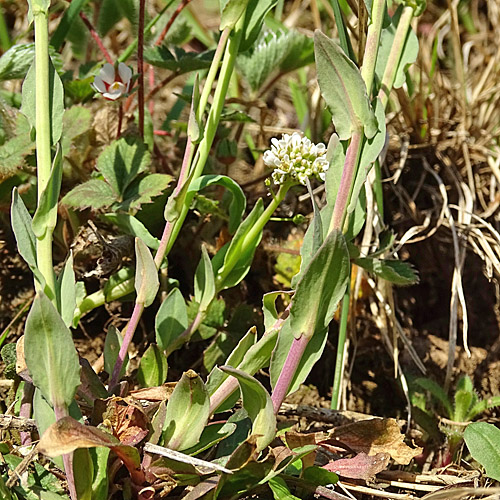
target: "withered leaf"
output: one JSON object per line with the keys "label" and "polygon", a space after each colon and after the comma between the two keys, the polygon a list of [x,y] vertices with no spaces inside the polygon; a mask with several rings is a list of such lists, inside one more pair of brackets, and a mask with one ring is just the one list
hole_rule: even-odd
{"label": "withered leaf", "polygon": [[337,473],[340,476],[345,478],[369,480],[373,478],[378,473],[386,469],[391,456],[387,453],[377,453],[376,455],[370,456],[362,452],[352,458],[342,459],[331,461],[323,467],[328,471]]}
{"label": "withered leaf", "polygon": [[145,480],[144,474],[141,469],[140,464],[140,456],[138,450],[130,446],[122,445],[116,437],[95,427],[83,425],[71,417],[67,416],[62,418],[50,426],[43,435],[38,445],[38,450],[42,453],[50,457],[54,457],[64,454],[70,453],[79,448],[91,448],[100,446],[110,448],[122,461],[128,469],[133,480],[137,484],[142,484]]}
{"label": "withered leaf", "polygon": [[81,448],[89,448],[98,446],[111,447],[119,445],[119,441],[113,436],[95,427],[85,426],[70,417],[64,417],[49,427],[43,435],[39,443],[38,448],[40,452],[48,456],[53,457],[72,452],[76,449]]}
{"label": "withered leaf", "polygon": [[137,400],[156,401],[167,401],[170,397],[177,383],[178,382],[169,382],[157,387],[149,387],[131,391],[130,394],[131,397]]}
{"label": "withered leaf", "polygon": [[[296,432],[290,431],[285,433],[286,442],[291,449],[293,449],[308,445],[315,445],[317,442],[317,433],[311,433],[307,434]],[[301,459],[304,471],[309,467],[314,465],[316,457],[316,451],[308,454]]]}
{"label": "withered leaf", "polygon": [[257,443],[256,445],[257,435],[251,436],[238,446],[231,455],[226,465],[227,468],[233,470],[238,470],[246,466],[247,464],[256,460],[258,455],[257,450]]}
{"label": "withered leaf", "polygon": [[111,426],[114,434],[120,441],[123,444],[134,446],[144,439],[147,435],[149,431],[148,426],[148,419],[140,407],[128,400],[122,398],[115,397],[108,399],[105,412],[103,414],[103,421],[107,421]]}
{"label": "withered leaf", "polygon": [[196,500],[199,498],[203,497],[212,490],[216,488],[218,485],[220,477],[212,477],[200,483],[193,488],[182,500]]}
{"label": "withered leaf", "polygon": [[411,448],[404,443],[404,436],[401,432],[395,419],[372,419],[357,422],[334,428],[330,435],[330,439],[326,440],[326,444],[340,445],[358,453],[363,452],[369,455],[375,455],[378,453],[388,453],[395,462],[402,465],[408,465],[413,458],[417,456],[422,452],[422,448]]}

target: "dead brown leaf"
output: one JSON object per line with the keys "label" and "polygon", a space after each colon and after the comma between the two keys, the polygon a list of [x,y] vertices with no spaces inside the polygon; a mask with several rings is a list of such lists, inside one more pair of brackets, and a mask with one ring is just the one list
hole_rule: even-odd
{"label": "dead brown leaf", "polygon": [[80,448],[91,448],[100,446],[110,448],[122,461],[127,468],[133,481],[137,484],[143,484],[145,481],[145,476],[140,466],[140,457],[138,451],[131,446],[124,445],[118,441],[116,437],[95,427],[85,426],[71,417],[67,416],[62,418],[50,426],[43,435],[38,445],[38,450],[42,453],[48,456],[53,457],[72,452]]}
{"label": "dead brown leaf", "polygon": [[39,443],[38,448],[40,452],[50,457],[54,457],[71,452],[79,448],[90,448],[98,446],[111,447],[120,445],[119,441],[113,436],[99,429],[89,426],[85,426],[70,417],[64,417],[49,427],[43,435]]}
{"label": "dead brown leaf", "polygon": [[156,401],[167,401],[170,397],[177,383],[178,382],[169,382],[157,387],[149,387],[131,391],[130,394],[131,397],[137,400]]}
{"label": "dead brown leaf", "polygon": [[27,371],[27,366],[25,361],[24,350],[24,335],[18,339],[18,340],[16,344],[16,373],[19,374],[25,371]]}
{"label": "dead brown leaf", "polygon": [[324,442],[327,444],[340,445],[358,453],[364,452],[368,455],[375,455],[378,453],[388,453],[395,462],[402,465],[408,465],[411,460],[422,452],[422,448],[411,448],[404,443],[404,436],[401,432],[395,419],[373,419],[357,422],[334,428],[330,434],[330,438]]}
{"label": "dead brown leaf", "polygon": [[387,453],[377,453],[376,455],[370,456],[362,452],[352,458],[342,459],[331,461],[323,467],[329,471],[334,472],[340,476],[347,478],[369,480],[373,478],[376,474],[386,469],[390,459],[390,455]]}
{"label": "dead brown leaf", "polygon": [[[314,445],[317,443],[316,434],[312,433],[307,434],[290,431],[285,434],[286,441],[291,450],[292,449],[308,445]],[[316,457],[316,450],[315,452],[310,453],[301,459],[303,466],[304,470],[314,464]]]}
{"label": "dead brown leaf", "polygon": [[123,444],[134,446],[144,439],[147,435],[149,431],[148,426],[148,419],[140,407],[129,399],[125,399],[116,397],[113,397],[107,400],[106,409],[102,416],[103,420],[110,424],[114,434],[120,441]]}

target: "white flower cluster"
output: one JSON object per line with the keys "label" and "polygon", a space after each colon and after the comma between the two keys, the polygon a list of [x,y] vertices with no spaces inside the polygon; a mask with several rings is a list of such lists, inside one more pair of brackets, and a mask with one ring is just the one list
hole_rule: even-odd
{"label": "white flower cluster", "polygon": [[100,71],[99,75],[95,76],[94,81],[92,85],[94,89],[103,95],[107,100],[116,100],[129,91],[132,74],[132,69],[120,61],[117,69],[110,63],[105,63]]}
{"label": "white flower cluster", "polygon": [[296,132],[291,135],[285,133],[280,140],[273,137],[271,149],[264,153],[263,159],[266,166],[274,168],[272,175],[275,184],[282,184],[287,180],[295,180],[306,186],[306,179],[315,176],[324,181],[326,171],[328,170],[329,164],[326,158],[326,146],[322,143],[314,144],[308,139]]}

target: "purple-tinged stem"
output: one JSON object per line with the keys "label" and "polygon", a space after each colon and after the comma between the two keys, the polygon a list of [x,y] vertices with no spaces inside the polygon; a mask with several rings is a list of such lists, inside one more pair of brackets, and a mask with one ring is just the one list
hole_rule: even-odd
{"label": "purple-tinged stem", "polygon": [[[34,385],[26,381],[24,385],[19,415],[20,417],[31,418],[32,404],[34,392]],[[30,432],[20,431],[21,445],[29,445],[32,441]]]}
{"label": "purple-tinged stem", "polygon": [[113,60],[105,47],[103,42],[96,30],[90,21],[84,13],[80,11],[80,17],[89,30],[90,33],[103,55],[107,62],[113,65]]}
{"label": "purple-tinged stem", "polygon": [[273,404],[274,413],[277,414],[283,401],[286,396],[291,383],[310,338],[302,334],[298,339],[294,338],[281,372],[279,376],[271,397]]}
{"label": "purple-tinged stem", "polygon": [[[239,384],[236,378],[229,376],[216,390],[210,398],[210,414],[214,414],[219,406],[238,388]],[[263,338],[279,331],[287,318],[288,318],[291,305],[290,303],[287,307],[273,325],[273,326],[264,332],[263,337],[258,341],[261,342]],[[257,371],[265,366],[264,364],[260,367],[254,367],[253,371],[245,370],[250,375],[254,375]],[[239,369],[241,365],[233,367]],[[243,362],[245,361],[245,356]]]}
{"label": "purple-tinged stem", "polygon": [[[190,164],[191,164],[192,150],[192,142],[190,137],[188,137],[178,181],[176,187],[172,196],[177,196],[180,192],[188,176]],[[157,252],[156,252],[154,260],[157,267],[159,269],[165,256],[170,237],[172,233],[175,223],[167,221],[160,242]]]}
{"label": "purple-tinged stem", "polygon": [[346,156],[336,200],[330,225],[329,232],[335,229],[341,230],[344,222],[347,205],[349,201],[349,198],[361,148],[363,135],[361,129],[353,133],[349,146],[346,153]]}
{"label": "purple-tinged stem", "polygon": [[[360,130],[353,133],[347,152],[339,188],[330,225],[329,231],[336,230],[341,230],[344,222],[346,210],[361,149],[363,133]],[[288,391],[291,381],[295,374],[310,337],[301,335],[298,339],[294,338],[292,345],[285,361],[281,374],[280,374],[272,395],[273,406],[276,414],[279,410],[279,408]]]}
{"label": "purple-tinged stem", "polygon": [[137,72],[139,76],[138,79],[138,100],[139,114],[138,118],[139,132],[141,137],[144,138],[144,63],[143,59],[144,39],[144,28],[145,6],[145,0],[140,0],[139,5],[138,37],[137,58]]}
{"label": "purple-tinged stem", "polygon": [[114,387],[119,381],[120,373],[130,344],[144,309],[144,303],[136,302],[134,308],[132,315],[128,324],[124,338],[114,367],[109,386],[110,389]]}
{"label": "purple-tinged stem", "polygon": [[[66,478],[70,495],[71,500],[78,500],[75,482],[73,467],[73,452],[62,455],[63,463],[66,474]],[[68,412],[66,408],[54,404],[54,410],[55,416],[57,421],[64,417],[68,416]]]}

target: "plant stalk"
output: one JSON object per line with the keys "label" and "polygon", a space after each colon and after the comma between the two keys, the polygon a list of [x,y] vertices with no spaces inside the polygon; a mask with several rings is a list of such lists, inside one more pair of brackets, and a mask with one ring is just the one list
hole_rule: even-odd
{"label": "plant stalk", "polygon": [[361,71],[361,75],[365,83],[367,90],[367,94],[370,99],[374,78],[377,58],[384,15],[386,0],[374,0],[372,7],[372,21],[368,28],[365,50]]}
{"label": "plant stalk", "polygon": [[347,335],[347,329],[349,313],[351,286],[349,285],[346,289],[342,300],[341,313],[338,337],[337,350],[333,384],[332,388],[331,409],[335,410],[339,410],[339,404],[345,360],[345,347]]}
{"label": "plant stalk", "polygon": [[[228,44],[210,113],[208,118],[204,137],[200,145],[198,159],[192,176],[194,180],[201,175],[210,151],[222,110],[230,79],[234,66],[242,33],[242,22],[239,22],[233,37],[229,38]],[[173,224],[167,221],[158,251],[155,256],[155,262],[158,269],[170,250],[180,230],[189,209],[189,205],[184,202],[178,219]],[[111,388],[118,382],[121,369],[130,343],[144,308],[144,304],[136,302],[134,308],[133,313],[127,328],[113,372],[110,383]],[[192,153],[191,148],[191,141],[188,139],[180,177],[176,189],[178,195],[181,191],[186,180]],[[188,338],[194,331],[193,326],[198,327],[204,317],[198,314],[198,325],[192,324],[185,333]]]}
{"label": "plant stalk", "polygon": [[144,303],[136,301],[131,318],[127,326],[126,332],[123,339],[113,371],[109,385],[110,390],[119,382],[120,373],[130,344],[144,309]]}
{"label": "plant stalk", "polygon": [[[347,204],[349,200],[353,181],[358,168],[358,163],[362,148],[363,134],[354,134],[347,154],[338,194],[331,223],[331,228],[342,229],[344,223]],[[372,92],[383,21],[386,4],[386,0],[373,0],[371,16],[372,21],[369,25],[361,74],[366,86],[367,94],[370,98]],[[338,411],[345,360],[345,348],[349,313],[351,288],[349,284],[345,291],[342,303],[334,378],[332,389],[331,408]]]}
{"label": "plant stalk", "polygon": [[390,93],[392,89],[396,75],[397,70],[411,24],[413,17],[414,11],[413,7],[405,6],[402,11],[391,50],[389,56],[385,70],[382,79],[379,95],[385,110],[387,105]]}
{"label": "plant stalk", "polygon": [[[134,291],[134,279],[130,278],[116,286],[110,293],[106,294],[101,290],[87,296],[76,311],[74,315],[82,315],[102,305],[107,301],[116,300]],[[166,222],[159,248],[155,256],[155,262],[158,268],[171,249],[188,211],[189,207],[184,207],[179,218],[175,223]],[[200,105],[197,115],[202,116],[202,111],[206,106],[212,85],[218,70],[220,61],[230,34],[230,29],[223,31],[208,74],[200,101]],[[218,91],[219,83],[214,98],[212,110],[218,101],[220,108],[216,122],[212,117],[212,128],[216,128],[219,119],[230,78],[227,74],[228,70],[232,72],[239,45],[240,34],[237,41],[237,47],[232,47],[231,52],[232,64],[227,63],[225,71],[221,71],[219,82],[225,76],[227,80],[224,86],[224,92]],[[179,194],[189,174],[193,150],[189,137],[185,153],[180,176],[175,190]],[[197,169],[202,171],[215,134],[214,129],[210,145],[204,147],[206,154],[205,160]],[[200,148],[207,140],[206,135],[201,143]],[[127,60],[122,56],[120,60]],[[230,51],[229,46],[226,52]]]}
{"label": "plant stalk", "polygon": [[[244,17],[243,15],[228,40],[216,88],[214,93],[213,102],[206,122],[204,135],[202,140],[199,145],[197,153],[197,160],[193,168],[193,173],[192,180],[197,179],[202,173],[210,152],[219,122],[230,81],[233,71],[242,35],[242,28]],[[180,231],[189,210],[189,206],[184,202],[178,218],[175,222],[169,240],[167,244],[166,253],[169,253]],[[199,110],[202,110],[204,94],[207,88],[210,88],[210,81],[212,70],[217,68],[215,55],[214,60],[208,75],[200,100],[200,105]],[[224,38],[225,29],[220,39]]]}
{"label": "plant stalk", "polygon": [[113,60],[111,57],[97,31],[88,18],[83,12],[80,12],[79,16],[88,29],[92,37],[96,43],[107,62],[113,65]]}
{"label": "plant stalk", "polygon": [[308,336],[301,334],[299,338],[294,338],[281,372],[275,386],[271,397],[273,404],[274,413],[277,414],[282,403],[286,396],[291,383],[310,339]]}
{"label": "plant stalk", "polygon": [[138,125],[141,138],[144,138],[144,63],[143,59],[144,43],[144,29],[145,7],[145,0],[139,0],[139,9],[138,32],[137,61],[138,83]]}
{"label": "plant stalk", "polygon": [[[275,345],[279,332],[289,315],[291,303],[285,310],[270,329],[267,330],[254,346],[252,346],[239,365],[234,367],[239,369],[253,376],[259,370],[268,365],[269,357],[258,356],[253,356],[257,352],[258,354],[257,346],[271,342]],[[239,384],[235,377],[228,376],[220,386],[215,391],[210,398],[210,414],[214,414],[219,406],[238,388]],[[249,357],[251,361],[251,370],[245,363]],[[262,362],[258,364],[253,363],[256,357]]]}
{"label": "plant stalk", "polygon": [[[71,500],[78,500],[78,497],[75,482],[73,467],[73,452],[62,455],[63,459],[64,469],[65,469],[67,482]],[[55,404],[54,405],[54,409],[56,420],[57,421],[64,417],[68,415],[67,408],[61,407]]]}
{"label": "plant stalk", "polygon": [[353,182],[356,173],[362,145],[363,134],[362,129],[354,132],[352,136],[351,141],[347,150],[340,183],[329,228],[329,232],[336,229],[341,231],[343,227]]}
{"label": "plant stalk", "polygon": [[[37,169],[37,198],[39,203],[42,193],[46,189],[51,173],[51,128],[49,74],[48,12],[39,9],[33,12],[35,32],[35,73],[36,77],[35,106],[36,149]],[[37,265],[46,282],[45,292],[51,299],[55,301],[55,280],[52,255],[52,230],[47,228],[44,235],[36,240]],[[37,291],[41,287],[36,284]]]}
{"label": "plant stalk", "polygon": [[[121,53],[117,60],[119,62],[124,62],[128,60],[132,55],[136,51],[138,43],[138,38],[135,38],[131,44]],[[175,0],[170,0],[161,10],[146,26],[144,31],[148,33],[150,32],[152,28],[156,25],[162,16]]]}
{"label": "plant stalk", "polygon": [[229,28],[226,28],[221,35],[208,73],[206,79],[200,99],[199,107],[197,111],[197,119],[199,123],[201,121],[207,105],[209,96],[211,92],[213,83],[215,79],[219,66],[221,60],[231,31]]}
{"label": "plant stalk", "polygon": [[158,38],[155,43],[156,46],[160,46],[163,41],[172,25],[182,11],[191,1],[192,0],[182,0],[180,4],[172,15]]}

